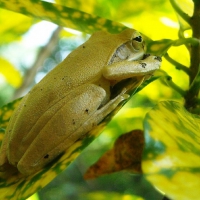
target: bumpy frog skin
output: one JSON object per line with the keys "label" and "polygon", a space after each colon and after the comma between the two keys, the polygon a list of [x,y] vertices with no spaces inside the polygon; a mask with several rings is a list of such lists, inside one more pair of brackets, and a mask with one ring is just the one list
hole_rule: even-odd
{"label": "bumpy frog skin", "polygon": [[98,124],[110,113],[118,106],[118,104],[130,96],[126,93],[126,87],[119,94],[111,100],[112,92],[111,88],[117,83],[125,79],[135,77],[141,77],[141,79],[146,75],[150,75],[160,67],[161,61],[160,57],[154,56],[149,56],[144,58],[145,51],[142,36],[135,30],[131,29],[127,29],[119,34],[112,34],[102,31],[94,33],[89,40],[80,46],[66,57],[64,61],[62,62],[50,72],[37,84],[31,90],[22,100],[12,116],[6,131],[3,141],[0,153],[0,170],[5,171],[8,164],[16,167],[18,171],[26,176],[30,175],[41,169],[73,144],[74,142],[82,137],[89,131]]}

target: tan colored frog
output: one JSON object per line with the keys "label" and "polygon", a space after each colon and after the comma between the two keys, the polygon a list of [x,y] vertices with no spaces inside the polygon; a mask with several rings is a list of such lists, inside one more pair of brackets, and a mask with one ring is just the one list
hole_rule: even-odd
{"label": "tan colored frog", "polygon": [[132,29],[127,29],[119,34],[112,34],[102,31],[94,33],[89,40],[80,46],[66,57],[64,61],[47,74],[46,77],[33,87],[31,91],[22,99],[19,106],[14,112],[5,133],[0,153],[0,167],[1,171],[6,170],[5,166],[9,163],[17,168],[19,172],[27,176],[32,174],[43,168],[46,164],[50,162],[85,134],[98,124],[110,113],[118,106],[118,104],[129,97],[125,88],[115,98],[111,99],[111,87],[122,80],[136,76],[138,77],[151,74],[160,67],[161,61],[160,57],[154,56],[149,56],[143,59],[145,53],[143,40],[141,34]]}

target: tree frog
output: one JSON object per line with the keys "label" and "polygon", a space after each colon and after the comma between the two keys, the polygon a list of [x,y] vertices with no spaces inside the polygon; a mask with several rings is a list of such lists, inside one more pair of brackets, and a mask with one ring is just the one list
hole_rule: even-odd
{"label": "tree frog", "polygon": [[121,92],[116,96],[112,98],[112,89],[116,84],[125,79],[136,77],[141,77],[141,79],[146,75],[150,75],[161,66],[161,58],[157,56],[145,56],[145,45],[141,34],[137,31],[133,29],[127,29],[118,34],[112,34],[102,31],[94,33],[87,41],[72,52],[56,67],[51,71],[37,84],[32,88],[28,94],[24,96],[19,105],[14,112],[11,118],[2,143],[0,154],[0,170],[5,171],[7,165],[11,165],[17,168],[20,173],[26,176],[33,174],[41,169],[47,164],[52,161],[75,142],[96,126],[123,101],[130,97],[126,93],[127,89],[123,88]]}

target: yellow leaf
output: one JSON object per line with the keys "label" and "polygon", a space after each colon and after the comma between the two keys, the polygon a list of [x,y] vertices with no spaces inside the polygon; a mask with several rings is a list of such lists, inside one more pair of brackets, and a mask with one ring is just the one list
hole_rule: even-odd
{"label": "yellow leaf", "polygon": [[2,74],[5,78],[9,84],[16,88],[20,86],[22,82],[22,77],[20,73],[16,69],[10,62],[2,58],[0,58],[0,74]]}
{"label": "yellow leaf", "polygon": [[0,30],[0,36],[1,34],[0,40],[0,44],[4,44],[10,42],[11,42],[14,40],[19,40],[24,33],[29,29],[35,20],[32,19],[23,15],[8,11],[1,9],[0,12],[1,12],[0,19],[0,25],[1,23]]}
{"label": "yellow leaf", "polygon": [[194,115],[185,110],[185,109],[180,103],[172,101],[164,101],[157,104],[157,106],[148,113],[144,121],[145,133],[145,147],[143,157],[143,164],[142,162],[143,171],[146,177],[152,184],[165,193],[169,198],[177,200],[184,200],[199,199],[200,193],[199,189],[200,183],[200,116]]}

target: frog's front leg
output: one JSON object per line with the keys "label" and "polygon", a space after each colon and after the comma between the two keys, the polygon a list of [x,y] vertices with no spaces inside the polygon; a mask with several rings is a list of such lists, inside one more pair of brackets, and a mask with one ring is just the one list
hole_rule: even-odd
{"label": "frog's front leg", "polygon": [[105,66],[103,70],[103,75],[106,79],[111,80],[116,80],[118,81],[136,76],[141,76],[149,74],[151,74],[160,67],[161,63],[161,58],[157,56],[149,56],[143,60],[139,60],[131,61],[124,60],[120,62],[113,63],[110,65]]}

